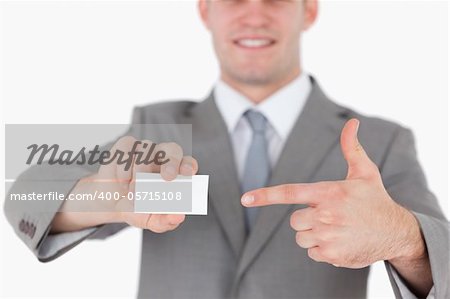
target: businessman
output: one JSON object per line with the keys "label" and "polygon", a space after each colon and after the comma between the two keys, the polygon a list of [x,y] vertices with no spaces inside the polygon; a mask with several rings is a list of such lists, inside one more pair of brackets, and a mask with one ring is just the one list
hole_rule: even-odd
{"label": "businessman", "polygon": [[[171,162],[160,166],[136,165],[127,171],[117,163],[95,167],[60,169],[57,176],[77,177],[55,191],[66,194],[92,192],[104,187],[98,183],[105,179],[118,182],[107,187],[109,191],[126,192],[133,190],[133,178],[137,171],[157,172],[169,181],[179,174],[189,175],[198,173],[210,175],[210,209],[207,216],[136,214],[119,210],[106,213],[71,213],[71,202],[55,203],[50,215],[36,216],[31,210],[15,208],[14,203],[6,201],[5,210],[8,219],[18,235],[41,261],[50,261],[71,249],[85,239],[105,238],[130,225],[142,228],[142,255],[138,298],[365,298],[369,265],[384,260],[396,298],[449,298],[449,225],[434,196],[428,189],[423,172],[416,158],[412,133],[407,129],[388,121],[368,117],[334,103],[322,91],[316,79],[304,72],[299,56],[302,33],[314,23],[318,12],[318,1],[235,0],[213,1],[199,0],[199,13],[210,33],[220,65],[220,79],[203,102],[183,101],[158,104],[135,108],[133,124],[162,124],[169,123],[192,124],[192,156],[184,155],[182,144],[168,143],[158,145],[168,153]],[[32,168],[22,175],[23,180],[13,186],[11,192],[27,191],[26,180],[51,170],[44,168]],[[137,139],[126,135],[112,146],[113,150],[129,151]],[[32,234],[23,224],[25,220],[34,229]],[[149,136],[143,131],[139,139],[146,140]]]}

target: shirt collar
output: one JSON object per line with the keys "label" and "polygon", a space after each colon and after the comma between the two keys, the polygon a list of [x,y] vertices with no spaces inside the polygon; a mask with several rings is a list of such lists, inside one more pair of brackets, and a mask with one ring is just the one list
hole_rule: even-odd
{"label": "shirt collar", "polygon": [[275,130],[278,135],[283,139],[287,138],[302,110],[308,96],[311,90],[311,83],[307,74],[303,73],[301,75],[257,105],[256,105],[243,95],[221,80],[218,81],[214,89],[214,97],[217,106],[227,126],[229,133],[233,132],[238,122],[247,109],[254,109],[261,112],[267,118],[269,123]]}

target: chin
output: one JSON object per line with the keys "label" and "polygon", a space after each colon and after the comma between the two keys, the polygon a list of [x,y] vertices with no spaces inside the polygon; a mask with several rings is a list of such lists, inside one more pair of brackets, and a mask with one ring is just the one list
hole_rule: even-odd
{"label": "chin", "polygon": [[266,84],[271,81],[274,76],[274,71],[270,71],[265,67],[259,67],[251,66],[253,67],[238,65],[230,68],[228,73],[236,80],[243,83],[255,85],[253,84]]}
{"label": "chin", "polygon": [[238,80],[247,84],[256,85],[262,85],[267,84],[273,81],[274,75],[270,72],[265,71],[267,70],[250,70],[252,71],[239,72],[239,74],[235,74],[235,76]]}

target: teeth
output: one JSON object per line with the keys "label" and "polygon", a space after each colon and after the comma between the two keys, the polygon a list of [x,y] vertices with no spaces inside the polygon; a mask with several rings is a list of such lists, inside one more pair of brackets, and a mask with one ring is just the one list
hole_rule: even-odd
{"label": "teeth", "polygon": [[243,46],[253,48],[266,46],[272,43],[270,39],[242,39],[237,41],[238,44]]}

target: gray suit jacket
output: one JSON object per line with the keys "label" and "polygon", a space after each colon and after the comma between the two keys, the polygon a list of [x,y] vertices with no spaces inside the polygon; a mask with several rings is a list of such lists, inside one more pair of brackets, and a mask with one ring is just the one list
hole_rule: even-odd
{"label": "gray suit jacket", "polygon": [[[289,221],[290,214],[302,205],[284,205],[264,207],[249,238],[245,238],[244,217],[232,148],[226,128],[212,96],[201,102],[184,101],[164,103],[135,108],[133,123],[171,123],[192,124],[193,140],[192,154],[199,161],[199,174],[210,174],[209,212],[207,216],[188,216],[185,222],[173,232],[158,234],[147,231],[142,232],[143,243],[140,281],[138,296],[142,298],[223,298],[227,297],[252,298],[365,298],[369,268],[357,269],[338,268],[324,263],[318,263],[308,258],[307,251],[297,246]],[[449,225],[434,196],[428,189],[424,175],[416,157],[413,136],[409,130],[387,121],[367,117],[333,103],[322,91],[312,77],[312,91],[286,143],[277,165],[273,170],[269,185],[328,180],[339,180],[345,178],[347,166],[341,152],[339,142],[340,131],[348,118],[357,117],[361,122],[359,133],[360,140],[371,158],[379,167],[385,186],[393,199],[414,212],[421,226],[430,257],[436,298],[449,298]],[[7,217],[17,234],[41,261],[49,261],[66,252],[87,238],[105,238],[127,226],[122,224],[112,224],[100,226],[57,252],[46,256],[42,255],[42,250],[48,237],[49,225],[61,203],[53,203],[52,213],[38,214],[23,207],[17,208],[13,202],[6,201],[5,210]],[[74,179],[63,186],[59,185],[59,192],[68,193],[78,178],[86,175],[96,169],[60,169],[58,176],[67,176]],[[31,169],[22,175],[22,179],[45,175],[42,165],[39,171]],[[10,192],[22,192],[27,189],[24,182],[17,182]],[[387,267],[396,297],[402,297],[392,276],[391,269]]]}

